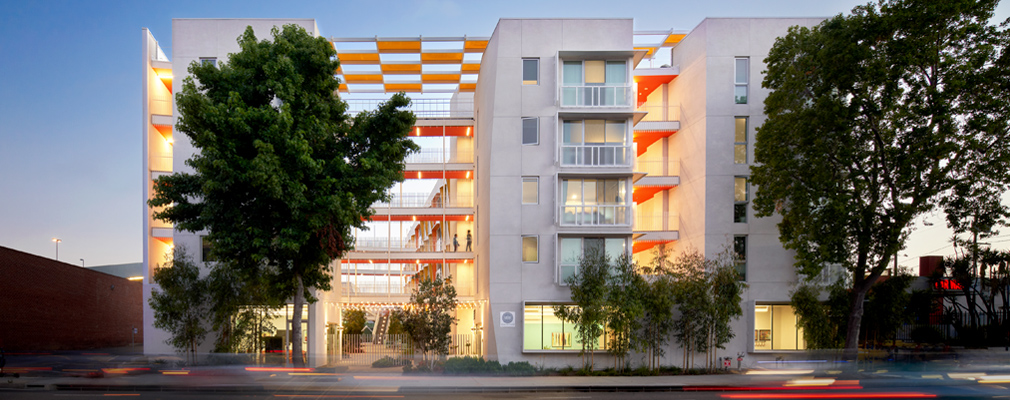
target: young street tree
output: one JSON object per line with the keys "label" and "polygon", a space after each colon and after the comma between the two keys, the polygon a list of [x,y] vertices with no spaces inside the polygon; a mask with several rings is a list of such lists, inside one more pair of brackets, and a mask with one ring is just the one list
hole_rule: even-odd
{"label": "young street tree", "polygon": [[997,0],[893,0],[855,8],[850,16],[836,16],[811,29],[794,27],[773,46],[766,61],[768,70],[762,86],[772,90],[765,102],[766,122],[759,128],[755,145],[756,166],[752,166],[752,181],[756,186],[755,207],[760,217],[781,214],[780,235],[786,247],[796,251],[796,266],[803,275],[816,276],[826,264],[844,265],[852,274],[851,307],[844,346],[850,353],[857,348],[865,295],[907,239],[914,218],[963,196],[973,196],[980,185],[1003,193],[1010,185],[1010,134],[1010,103],[1005,95],[1010,87],[1010,55],[1006,54],[1007,30],[990,24]]}
{"label": "young street tree", "polygon": [[155,271],[153,280],[161,290],[153,289],[149,303],[154,313],[154,326],[168,332],[171,336],[165,342],[186,354],[188,362],[195,364],[198,346],[202,343],[208,332],[207,326],[209,322],[206,315],[210,313],[208,298],[210,297],[206,281],[200,278],[200,270],[187,253],[185,247],[177,246],[168,260]]}
{"label": "young street tree", "polygon": [[404,157],[417,148],[406,136],[416,118],[408,111],[399,110],[410,102],[403,94],[397,94],[373,112],[362,112],[352,119],[346,113],[346,104],[337,97],[338,81],[334,75],[339,64],[327,39],[313,36],[295,24],[272,30],[273,41],[258,41],[250,26],[238,40],[241,50],[219,66],[193,63],[176,99],[180,117],[175,128],[189,138],[197,152],[186,164],[194,170],[157,179],[151,207],[168,207],[154,216],[173,223],[177,229],[195,232],[206,230],[216,256],[235,265],[241,276],[266,276],[276,296],[293,300],[292,345],[294,364],[303,366],[301,320],[303,303],[313,300],[310,289],[329,290],[331,278],[330,263],[352,247],[351,227],[361,227],[372,212],[369,205],[388,196],[386,189],[403,178]]}
{"label": "young street tree", "polygon": [[410,337],[415,347],[422,352],[423,361],[428,362],[429,367],[433,367],[436,356],[448,354],[451,339],[450,335],[453,323],[457,320],[454,315],[457,306],[456,297],[456,291],[449,278],[423,279],[413,291],[409,307],[397,315],[396,319],[400,320],[404,329]]}
{"label": "young street tree", "polygon": [[[579,260],[578,271],[564,280],[569,286],[574,306],[559,304],[553,306],[554,314],[563,321],[572,323],[576,325],[576,333],[582,346],[580,352],[584,361],[584,368],[591,370],[595,364],[595,351],[599,345],[599,339],[603,334],[604,326],[607,322],[607,295],[609,290],[608,283],[610,272],[610,261],[602,249],[589,249]],[[590,354],[586,363],[586,353]]]}

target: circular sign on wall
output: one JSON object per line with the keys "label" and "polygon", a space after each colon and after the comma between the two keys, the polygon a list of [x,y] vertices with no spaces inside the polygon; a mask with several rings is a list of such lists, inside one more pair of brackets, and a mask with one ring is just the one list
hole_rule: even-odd
{"label": "circular sign on wall", "polygon": [[515,327],[515,311],[506,311],[500,313],[500,327]]}

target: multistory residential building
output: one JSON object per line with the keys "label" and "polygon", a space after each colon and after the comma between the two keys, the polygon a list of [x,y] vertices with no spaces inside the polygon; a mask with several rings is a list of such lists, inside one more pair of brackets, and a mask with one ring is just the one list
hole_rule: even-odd
{"label": "multistory residential building", "polygon": [[[577,273],[579,257],[594,248],[610,256],[630,255],[641,264],[649,263],[660,248],[675,256],[693,250],[712,258],[728,252],[739,255],[738,268],[747,284],[743,302],[744,315],[733,323],[734,338],[727,346],[727,354],[748,353],[755,360],[805,348],[788,300],[796,278],[792,256],[778,241],[777,218],[754,217],[749,180],[755,130],[763,121],[762,63],[775,39],[794,25],[813,26],[821,19],[730,18],[704,20],[691,31],[635,31],[632,19],[501,19],[490,37],[331,38],[340,60],[341,95],[355,111],[373,108],[381,95],[405,90],[415,98],[412,108],[418,118],[410,136],[423,149],[406,160],[405,182],[391,188],[391,201],[378,204],[368,230],[355,231],[355,248],[334,264],[333,291],[316,294],[320,301],[306,308],[307,353],[313,365],[341,361],[343,311],[364,308],[376,321],[409,300],[411,290],[423,277],[450,276],[459,294],[453,353],[554,366],[577,364],[580,347],[574,327],[556,318],[552,305],[572,303],[565,279]],[[144,105],[145,203],[157,175],[188,170],[183,162],[195,152],[186,137],[172,137],[176,112],[170,95],[178,92],[190,62],[221,62],[238,49],[234,39],[249,25],[263,38],[273,26],[294,23],[317,35],[315,20],[175,19],[171,60],[144,29]],[[147,279],[173,245],[185,245],[194,254],[204,254],[203,234],[175,230],[145,209],[145,259]],[[152,327],[153,313],[145,308],[145,352],[169,352],[163,333]],[[289,330],[289,310],[274,323],[281,332]],[[667,353],[667,365],[681,360],[675,345]],[[145,303],[155,285],[145,278]]]}

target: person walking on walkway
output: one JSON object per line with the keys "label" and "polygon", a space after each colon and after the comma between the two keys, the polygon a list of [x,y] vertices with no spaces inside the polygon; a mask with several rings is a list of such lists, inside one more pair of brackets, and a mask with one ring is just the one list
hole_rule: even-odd
{"label": "person walking on walkway", "polygon": [[470,230],[467,231],[466,240],[466,247],[465,251],[469,252],[472,251],[471,244],[472,246],[472,235]]}
{"label": "person walking on walkway", "polygon": [[458,238],[458,234],[454,234],[453,241],[453,252],[457,252],[458,250],[459,245]]}

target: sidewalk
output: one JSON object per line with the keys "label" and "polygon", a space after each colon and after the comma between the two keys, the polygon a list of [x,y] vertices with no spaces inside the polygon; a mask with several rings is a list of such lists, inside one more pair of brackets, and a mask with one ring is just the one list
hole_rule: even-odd
{"label": "sidewalk", "polygon": [[218,369],[192,369],[189,375],[168,375],[157,373],[146,373],[134,375],[109,375],[99,378],[30,376],[13,379],[6,377],[0,379],[0,389],[103,391],[188,391],[334,393],[355,394],[398,393],[485,393],[583,391],[665,391],[710,390],[751,385],[761,381],[782,380],[781,377],[757,377],[738,374],[631,377],[585,376],[542,376],[520,377],[485,376],[403,375],[397,367],[380,372],[358,370],[334,373],[309,373],[302,375],[285,372],[250,372],[239,368]]}

